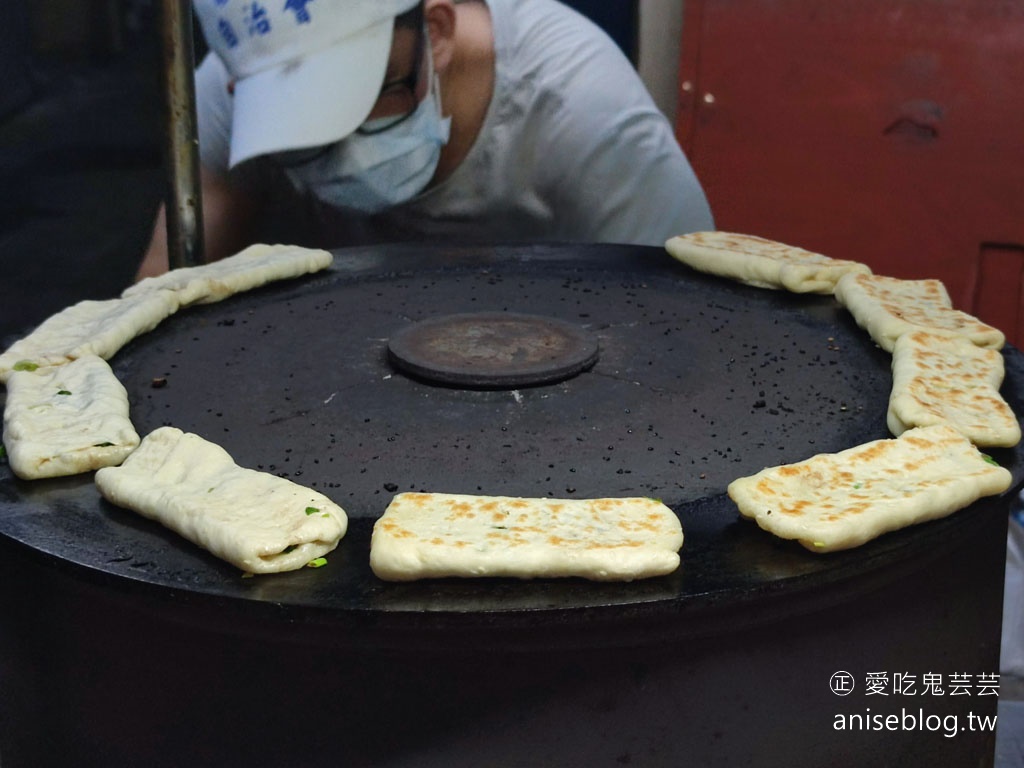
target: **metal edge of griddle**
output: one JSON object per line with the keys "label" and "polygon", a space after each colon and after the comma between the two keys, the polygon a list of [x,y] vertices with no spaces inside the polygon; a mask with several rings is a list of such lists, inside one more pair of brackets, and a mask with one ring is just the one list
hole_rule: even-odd
{"label": "metal edge of griddle", "polygon": [[[862,546],[844,569],[793,577],[761,588],[720,590],[677,598],[568,607],[475,611],[429,609],[383,610],[377,605],[345,609],[290,605],[284,601],[212,594],[107,572],[0,534],[0,549],[13,544],[22,559],[44,569],[32,574],[58,584],[65,579],[77,589],[98,589],[106,600],[124,604],[124,610],[156,614],[162,620],[228,634],[236,631],[240,623],[270,640],[309,645],[401,650],[412,644],[425,651],[443,651],[461,647],[489,647],[513,652],[559,648],[597,648],[650,645],[685,641],[699,644],[719,637],[722,632],[777,626],[791,619],[814,614],[881,591],[889,585],[917,574],[961,547],[971,547],[984,523],[1005,516],[1006,496],[1020,491],[1019,483],[1011,493],[980,500],[949,517],[896,532]],[[513,579],[465,579],[413,582],[414,589],[445,591],[454,580],[468,588],[513,591],[531,583]],[[892,558],[906,538],[926,539],[928,553],[910,558]],[[368,545],[370,520],[353,520],[355,537]],[[380,582],[380,592],[394,592],[410,585]],[[583,590],[601,584],[573,578]],[[800,548],[795,542],[779,541],[777,547]],[[274,580],[274,574],[252,578]],[[823,557],[850,556],[841,552]]]}

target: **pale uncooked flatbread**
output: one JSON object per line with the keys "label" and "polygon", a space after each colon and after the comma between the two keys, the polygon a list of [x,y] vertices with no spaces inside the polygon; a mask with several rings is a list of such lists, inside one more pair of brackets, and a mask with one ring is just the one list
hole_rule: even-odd
{"label": "pale uncooked flatbread", "polygon": [[618,498],[579,500],[496,497],[433,493],[405,493],[397,495],[374,527],[371,544],[370,564],[376,575],[385,580],[403,581],[423,578],[504,576],[521,578],[577,576],[593,580],[631,580],[667,574],[678,568],[683,535],[677,516],[661,502],[646,498]]}
{"label": "pale uncooked flatbread", "polygon": [[17,341],[0,355],[0,382],[5,382],[15,367],[43,367],[63,364],[89,354],[109,359],[123,346],[135,337],[151,330],[179,308],[178,297],[173,292],[160,290],[136,296],[99,301],[88,300],[77,303],[50,317],[27,336]]}
{"label": "pale uncooked flatbread", "polygon": [[150,330],[181,307],[196,303],[210,303],[269,282],[294,277],[323,269],[331,264],[333,257],[326,251],[289,246],[255,245],[232,257],[202,266],[175,270],[154,278],[148,278],[125,290],[120,298],[102,301],[82,301],[50,317],[31,333],[0,354],[0,382],[5,382],[13,369],[18,365],[43,366],[59,365],[91,353],[108,360],[130,340]]}
{"label": "pale uncooked flatbread", "polygon": [[848,273],[871,273],[871,268],[862,263],[836,259],[797,247],[751,235],[714,231],[707,231],[676,236],[666,241],[665,248],[673,257],[699,271],[733,279],[751,286],[773,289],[784,289],[798,293],[831,294],[839,278]]}
{"label": "pale uncooked flatbread", "polygon": [[867,331],[875,342],[885,350],[891,352],[897,338],[907,332],[918,330],[926,330],[952,333],[969,339],[978,346],[999,349],[1004,345],[1005,338],[1002,332],[961,311],[954,309],[946,288],[939,280],[904,280],[887,276],[852,274],[842,278],[836,286],[835,294],[838,301],[849,310],[858,324]]}
{"label": "pale uncooked flatbread", "polygon": [[947,425],[911,429],[895,439],[879,440],[832,454],[820,454],[800,463],[765,469],[757,474],[735,480],[728,487],[728,493],[744,516],[754,518],[760,527],[784,539],[794,539],[814,552],[828,552],[856,547],[884,533],[929,520],[944,517],[982,497],[1002,493],[1012,484],[1011,472],[987,460],[969,440]]}
{"label": "pale uncooked flatbread", "polygon": [[1014,412],[998,392],[1005,374],[1003,355],[997,350],[978,347],[966,338],[923,331],[905,333],[897,339],[893,351],[893,385],[886,421],[893,434],[898,435],[910,428],[945,423],[953,427],[976,445],[984,447],[1013,447],[1021,440],[1021,429]]}
{"label": "pale uncooked flatbread", "polygon": [[333,550],[347,529],[347,517],[343,509],[324,495],[274,475],[239,467],[224,449],[200,437],[172,427],[160,427],[148,435],[121,466],[98,470],[94,482],[107,500],[156,521],[248,573],[270,573],[297,569]]}
{"label": "pale uncooked flatbread", "polygon": [[289,279],[322,270],[331,265],[334,256],[328,251],[295,246],[256,244],[232,256],[203,265],[175,269],[161,275],[145,279],[125,290],[121,296],[129,297],[157,290],[170,290],[177,293],[181,306],[217,302],[237,293],[253,289],[274,281]]}
{"label": "pale uncooked flatbread", "polygon": [[13,372],[7,382],[3,440],[12,472],[23,480],[73,475],[121,463],[141,441],[130,420],[127,392],[104,360],[95,356],[86,356],[61,366]]}

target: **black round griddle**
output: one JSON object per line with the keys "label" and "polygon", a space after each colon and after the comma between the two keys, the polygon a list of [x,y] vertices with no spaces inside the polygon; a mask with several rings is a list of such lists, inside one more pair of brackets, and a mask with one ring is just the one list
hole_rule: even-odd
{"label": "black round griddle", "polygon": [[[20,482],[0,465],[0,535],[85,578],[262,615],[325,623],[363,621],[379,627],[510,627],[604,623],[629,629],[629,619],[685,619],[685,633],[712,633],[724,613],[751,621],[875,586],[951,549],[972,526],[973,509],[889,535],[851,551],[820,557],[742,520],[724,491],[732,478],[887,436],[885,412],[890,386],[889,358],[832,298],[756,289],[692,272],[656,248],[617,246],[481,247],[438,248],[404,245],[340,250],[331,271],[182,311],[122,350],[111,362],[130,395],[132,417],[140,435],[167,423],[219,443],[242,465],[277,474],[324,492],[348,511],[350,530],[324,568],[250,578],[158,525],[101,500],[90,475],[40,482]],[[393,585],[375,579],[368,565],[371,526],[395,493],[407,490],[574,498],[640,495],[660,498],[680,516],[686,536],[680,570],[669,576],[625,585],[576,580],[439,580]],[[433,318],[464,313],[540,316],[577,328],[600,347],[598,359],[554,383],[518,386],[515,381],[480,387],[432,381],[405,372],[388,357],[389,341]],[[1024,413],[1021,354],[1007,348],[1008,380],[1003,392],[1018,413]],[[1022,449],[992,451],[1020,485],[1024,475]],[[1009,495],[978,504],[1005,508]]]}
{"label": "black round griddle", "polygon": [[[992,732],[837,732],[836,714],[923,711],[946,717],[996,716],[995,696],[869,697],[862,683],[868,672],[996,673],[1009,493],[982,501],[944,519],[890,534],[855,550],[821,557],[739,518],[724,489],[735,476],[884,436],[890,361],[831,299],[764,291],[693,273],[655,248],[596,246],[426,248],[412,245],[339,251],[332,271],[182,312],[120,352],[111,363],[130,393],[133,419],[142,434],[166,422],[199,433],[229,449],[237,461],[316,487],[342,504],[352,518],[349,532],[323,568],[249,578],[158,525],[100,500],[88,476],[26,484],[0,465],[0,732],[4,766],[93,765],[294,765],[314,760],[388,767],[778,765],[809,768],[838,755],[848,764],[881,765],[899,753],[907,765],[978,765],[995,752]],[[660,497],[680,516],[686,533],[681,569],[669,576],[624,585],[564,580],[439,580],[390,585],[374,578],[368,564],[371,527],[394,493],[410,489],[572,497],[643,494]],[[571,325],[599,345],[593,366],[546,384],[430,382],[394,367],[387,348],[402,331],[437,317],[535,315]],[[1022,413],[1022,355],[1008,348],[1006,397]],[[1021,484],[1024,468],[1020,448],[992,453]],[[855,676],[857,691],[839,699],[828,684],[838,669]]]}

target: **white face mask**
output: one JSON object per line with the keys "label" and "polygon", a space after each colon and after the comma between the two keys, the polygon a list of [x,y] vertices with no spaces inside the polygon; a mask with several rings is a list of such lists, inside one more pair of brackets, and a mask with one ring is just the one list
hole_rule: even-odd
{"label": "white face mask", "polygon": [[368,136],[355,132],[305,164],[285,168],[286,174],[297,188],[311,191],[320,200],[329,204],[367,214],[377,213],[410,200],[427,186],[437,167],[442,147],[447,143],[450,131],[450,117],[442,118],[437,77],[432,75],[430,91],[411,116],[389,129]]}

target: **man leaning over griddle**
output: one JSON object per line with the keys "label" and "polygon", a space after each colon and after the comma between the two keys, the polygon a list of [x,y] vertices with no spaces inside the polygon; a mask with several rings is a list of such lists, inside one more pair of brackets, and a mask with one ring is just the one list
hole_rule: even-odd
{"label": "man leaning over griddle", "polygon": [[[665,117],[658,110],[629,61],[601,30],[577,13],[553,0],[195,0],[194,6],[211,51],[195,72],[206,260],[222,258],[258,241],[327,247],[400,240],[615,242],[660,245],[671,235],[714,228],[706,198]],[[163,210],[137,277],[163,273],[168,267]]]}

